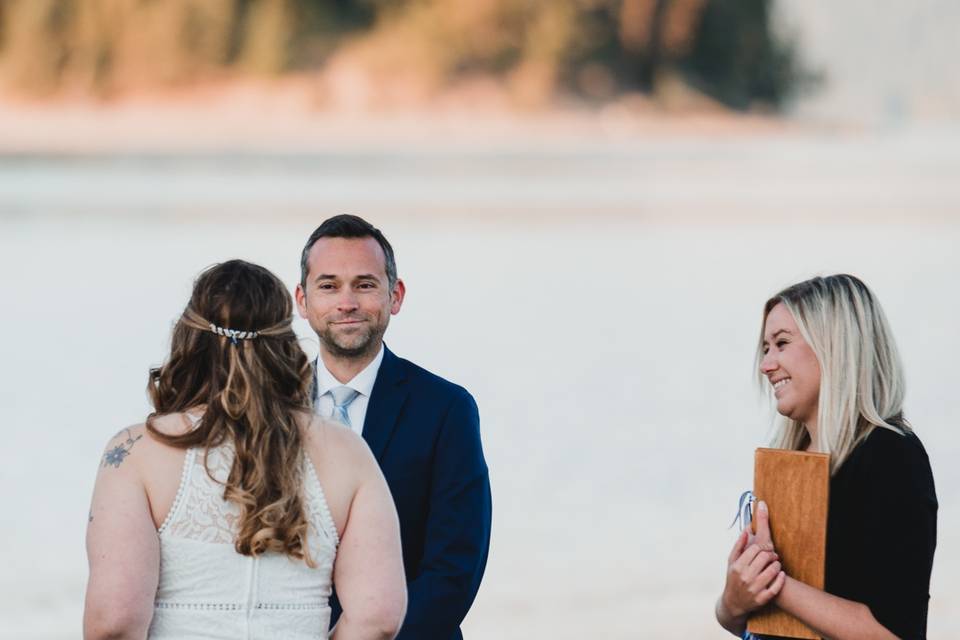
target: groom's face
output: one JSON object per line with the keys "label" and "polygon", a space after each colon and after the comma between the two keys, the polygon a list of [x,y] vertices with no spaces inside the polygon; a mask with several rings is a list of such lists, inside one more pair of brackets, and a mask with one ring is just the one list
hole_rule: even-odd
{"label": "groom's face", "polygon": [[296,296],[299,312],[309,323],[320,339],[322,348],[336,357],[363,357],[378,351],[391,315],[399,313],[404,291],[403,283],[399,281],[391,287],[387,278],[384,252],[374,238],[320,238],[312,247],[308,255],[308,266],[306,284],[297,286]]}

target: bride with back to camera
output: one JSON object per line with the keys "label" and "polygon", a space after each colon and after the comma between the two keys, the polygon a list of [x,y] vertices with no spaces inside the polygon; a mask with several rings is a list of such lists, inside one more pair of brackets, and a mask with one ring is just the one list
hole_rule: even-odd
{"label": "bride with back to camera", "polygon": [[771,601],[825,638],[836,640],[926,639],[930,576],[936,542],[937,501],[928,456],[903,413],[904,379],[899,356],[884,313],[872,292],[858,278],[842,274],[803,281],[776,294],[764,306],[761,338],[757,355],[760,378],[774,396],[779,417],[774,447],[830,454],[830,478],[826,546],[825,587],[823,591],[793,579],[782,571],[773,540],[769,540],[766,504],[757,505],[757,536],[742,532],[729,555],[725,587],[716,605],[716,619],[727,631],[746,639],[753,637],[745,628],[750,614]]}
{"label": "bride with back to camera", "polygon": [[264,268],[235,259],[206,269],[196,280],[190,301],[173,330],[171,351],[164,365],[150,371],[149,391],[155,410],[144,423],[124,429],[109,442],[98,471],[87,533],[89,572],[84,617],[85,639],[155,639],[281,638],[297,640],[327,638],[330,615],[328,601],[334,584],[344,611],[329,637],[337,640],[390,639],[396,636],[405,614],[406,594],[396,510],[381,472],[363,440],[346,428],[313,416],[311,405],[312,368],[291,327],[293,300],[281,281]]}

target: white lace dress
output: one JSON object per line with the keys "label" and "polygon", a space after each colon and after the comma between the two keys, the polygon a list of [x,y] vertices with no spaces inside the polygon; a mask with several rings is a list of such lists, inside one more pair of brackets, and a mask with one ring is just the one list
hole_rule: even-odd
{"label": "white lace dress", "polygon": [[[210,478],[204,468],[202,450],[189,449],[186,454],[179,490],[169,515],[158,531],[160,543],[160,573],[154,613],[148,636],[152,640],[241,639],[282,638],[292,640],[327,638],[330,615],[328,601],[332,586],[332,570],[339,538],[312,462],[304,455],[305,504],[309,521],[308,548],[317,568],[309,568],[305,563],[274,552],[253,557],[236,553],[234,543],[239,507],[222,499],[223,486]],[[233,450],[228,445],[209,450],[207,455],[210,472],[221,482],[226,479],[233,459]]]}

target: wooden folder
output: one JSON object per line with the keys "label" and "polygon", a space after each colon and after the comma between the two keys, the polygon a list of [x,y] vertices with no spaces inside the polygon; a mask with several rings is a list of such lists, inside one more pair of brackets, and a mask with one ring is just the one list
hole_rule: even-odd
{"label": "wooden folder", "polygon": [[[772,538],[784,570],[788,576],[822,590],[824,581],[829,488],[829,454],[759,448],[755,455],[754,496],[767,504]],[[746,629],[754,634],[799,639],[820,640],[820,636],[798,620],[771,603],[751,616]]]}

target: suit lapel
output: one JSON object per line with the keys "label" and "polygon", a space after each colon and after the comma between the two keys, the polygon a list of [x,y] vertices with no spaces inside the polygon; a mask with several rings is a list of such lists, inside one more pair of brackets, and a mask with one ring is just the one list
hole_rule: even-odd
{"label": "suit lapel", "polygon": [[384,451],[395,428],[408,393],[406,373],[402,361],[384,346],[384,357],[378,372],[368,405],[362,434],[375,457],[380,463]]}

